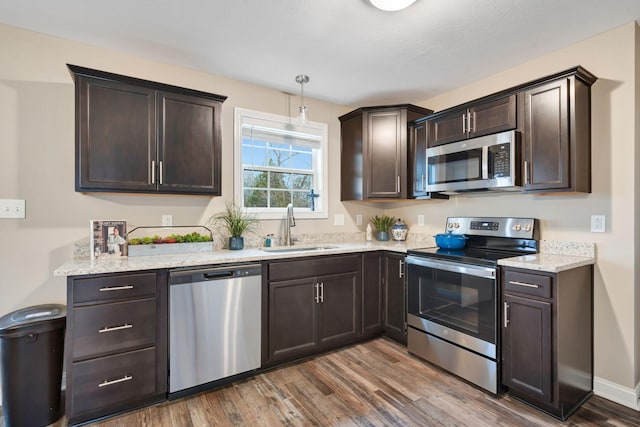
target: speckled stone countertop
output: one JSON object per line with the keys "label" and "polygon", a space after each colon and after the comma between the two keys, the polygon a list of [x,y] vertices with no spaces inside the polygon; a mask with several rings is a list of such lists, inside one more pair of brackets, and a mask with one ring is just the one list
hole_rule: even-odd
{"label": "speckled stone countertop", "polygon": [[[424,245],[390,241],[386,242],[371,241],[373,242],[326,244],[304,244],[292,246],[292,251],[282,251],[286,247],[271,248],[281,251],[272,252],[257,248],[252,248],[240,250],[232,250],[222,249],[209,252],[114,258],[96,260],[86,259],[74,259],[62,265],[54,271],[54,276],[71,276],[144,270],[198,266],[204,266],[217,264],[238,263],[278,259],[287,259],[323,255],[360,252],[382,250],[406,253],[407,249]],[[314,246],[331,247],[305,251],[299,249]]]}
{"label": "speckled stone countertop", "polygon": [[503,259],[498,261],[498,265],[555,273],[583,266],[595,264],[595,244],[587,242],[569,242],[547,241],[540,241],[539,253],[535,254]]}
{"label": "speckled stone countertop", "polygon": [[[361,234],[356,233],[348,236],[342,235],[341,238],[320,238],[308,237],[293,247],[294,251],[269,252],[259,248],[248,248],[237,251],[218,249],[208,252],[115,258],[95,260],[84,258],[75,258],[54,270],[54,276],[70,276],[172,268],[202,266],[231,263],[256,262],[265,260],[298,258],[303,257],[382,250],[406,253],[409,249],[435,246],[431,236],[410,235],[406,242],[382,242],[376,241],[366,242]],[[548,272],[558,272],[595,263],[595,243],[546,241],[542,240],[540,244],[540,253],[500,260],[498,265]],[[331,247],[320,249],[301,251],[295,249],[318,246]],[[284,250],[281,246],[274,249]],[[355,243],[344,242],[348,240]]]}

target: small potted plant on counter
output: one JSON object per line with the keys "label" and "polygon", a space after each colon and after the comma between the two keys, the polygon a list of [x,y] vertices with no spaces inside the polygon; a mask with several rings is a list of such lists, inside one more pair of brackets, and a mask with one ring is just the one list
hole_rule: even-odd
{"label": "small potted plant on counter", "polygon": [[379,216],[376,215],[370,219],[371,224],[376,228],[377,232],[376,236],[377,240],[382,241],[389,241],[389,230],[396,220],[396,218],[385,215]]}
{"label": "small potted plant on counter", "polygon": [[248,232],[256,231],[259,223],[256,217],[246,212],[241,208],[232,203],[226,205],[225,210],[213,216],[210,221],[215,225],[226,229],[230,235],[229,240],[229,250],[239,250],[244,248],[244,242],[243,235]]}

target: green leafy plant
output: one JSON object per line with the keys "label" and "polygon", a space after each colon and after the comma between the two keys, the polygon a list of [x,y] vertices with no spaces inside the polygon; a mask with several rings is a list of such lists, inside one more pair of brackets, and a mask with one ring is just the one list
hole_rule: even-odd
{"label": "green leafy plant", "polygon": [[211,237],[206,235],[202,235],[197,232],[193,232],[185,235],[173,234],[169,236],[163,238],[157,235],[137,238],[133,238],[128,241],[129,245],[146,245],[162,243],[183,243],[206,242],[212,241]]}
{"label": "green leafy plant", "polygon": [[379,216],[376,215],[370,219],[371,224],[375,227],[378,232],[387,232],[395,222],[397,218],[385,215]]}
{"label": "green leafy plant", "polygon": [[210,220],[210,222],[217,226],[221,227],[227,230],[231,237],[237,238],[242,237],[244,233],[256,231],[259,223],[257,218],[251,214],[248,213],[241,208],[232,203],[233,204],[226,204],[225,210],[213,216]]}

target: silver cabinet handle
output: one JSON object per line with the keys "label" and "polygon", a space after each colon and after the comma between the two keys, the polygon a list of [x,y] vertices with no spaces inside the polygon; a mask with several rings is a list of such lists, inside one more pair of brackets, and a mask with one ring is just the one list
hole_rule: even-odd
{"label": "silver cabinet handle", "polygon": [[463,113],[462,118],[462,133],[466,133],[467,132],[466,128],[467,114],[465,113]]}
{"label": "silver cabinet handle", "polygon": [[509,281],[509,284],[526,287],[534,288],[538,288],[540,287],[539,285],[522,282],[516,281]]}
{"label": "silver cabinet handle", "polygon": [[324,283],[322,282],[320,282],[320,302],[323,303],[324,301]]}
{"label": "silver cabinet handle", "polygon": [[468,121],[468,126],[467,124],[468,131],[469,133],[473,132],[472,120],[473,116],[471,112],[469,112],[467,113]]}
{"label": "silver cabinet handle", "polygon": [[163,161],[159,161],[159,184],[162,185],[163,183]]}
{"label": "silver cabinet handle", "polygon": [[529,184],[529,176],[528,165],[528,161],[525,160],[524,163],[524,184],[527,185]]}
{"label": "silver cabinet handle", "polygon": [[399,194],[401,190],[400,185],[401,187],[400,178],[400,177],[398,174],[397,179],[397,191]]}
{"label": "silver cabinet handle", "polygon": [[399,277],[401,280],[404,276],[404,267],[405,263],[403,260],[399,260]]}
{"label": "silver cabinet handle", "polygon": [[314,289],[315,293],[314,298],[315,303],[318,304],[319,302],[319,285],[316,281],[316,283],[314,283]]}
{"label": "silver cabinet handle", "polygon": [[508,326],[509,321],[508,318],[508,310],[509,306],[507,302],[504,302],[504,313],[503,319],[504,317],[504,328],[507,328]]}
{"label": "silver cabinet handle", "polygon": [[126,324],[122,325],[113,327],[104,327],[98,331],[100,333],[111,332],[126,329],[132,328],[134,326],[131,324]]}
{"label": "silver cabinet handle", "polygon": [[135,287],[132,285],[126,285],[122,286],[111,286],[103,287],[98,290],[101,292],[112,291],[125,290],[132,289]]}
{"label": "silver cabinet handle", "polygon": [[156,165],[156,164],[155,160],[152,160],[151,165],[151,184],[155,184]]}
{"label": "silver cabinet handle", "polygon": [[98,384],[98,387],[103,387],[131,380],[134,378],[130,375],[125,375],[121,378],[109,381],[105,379],[102,383]]}

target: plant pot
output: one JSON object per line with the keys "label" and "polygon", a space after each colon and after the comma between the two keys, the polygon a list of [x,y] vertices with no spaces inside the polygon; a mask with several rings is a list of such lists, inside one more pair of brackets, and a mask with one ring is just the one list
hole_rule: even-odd
{"label": "plant pot", "polygon": [[377,240],[380,241],[388,241],[389,239],[389,233],[386,231],[378,231],[376,235]]}
{"label": "plant pot", "polygon": [[240,250],[244,248],[244,241],[243,237],[230,237],[229,240],[229,249],[232,250]]}

